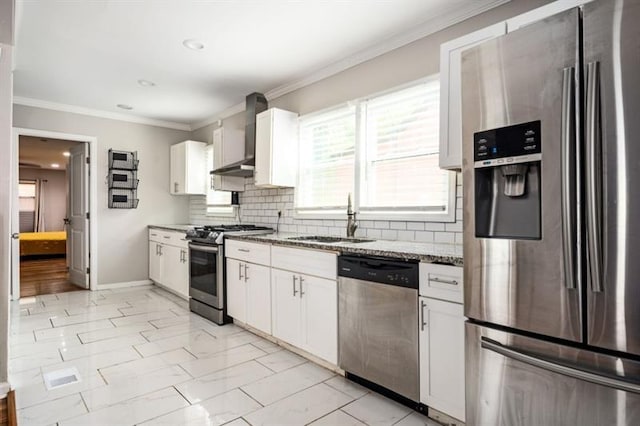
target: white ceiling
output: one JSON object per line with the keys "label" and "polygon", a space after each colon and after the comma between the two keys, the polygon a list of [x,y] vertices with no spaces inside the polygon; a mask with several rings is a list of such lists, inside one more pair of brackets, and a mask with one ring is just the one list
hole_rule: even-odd
{"label": "white ceiling", "polygon": [[[65,140],[43,138],[27,136],[20,136],[19,141],[19,163],[21,167],[37,168],[59,170],[65,170],[68,163],[68,158],[63,155],[63,152],[68,151],[80,142],[69,141]],[[50,166],[55,162],[61,166],[57,169]]]}
{"label": "white ceiling", "polygon": [[[256,91],[265,93],[300,80],[328,67],[335,72],[354,64],[354,54],[360,63],[381,52],[380,46],[391,48],[402,45],[506,1],[502,0],[327,0],[104,0],[82,1],[54,0],[17,0],[17,31],[13,95],[27,103],[37,100],[181,124],[190,127],[242,102],[247,94]],[[199,40],[206,46],[202,51],[187,50],[181,43],[190,37]],[[156,82],[156,87],[141,87],[137,82],[140,78]],[[117,104],[130,104],[134,109],[128,112],[117,108]]]}

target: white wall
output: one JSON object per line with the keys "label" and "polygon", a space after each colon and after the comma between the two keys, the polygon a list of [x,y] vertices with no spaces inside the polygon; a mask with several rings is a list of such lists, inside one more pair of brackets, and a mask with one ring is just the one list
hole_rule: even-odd
{"label": "white wall", "polygon": [[[98,180],[97,202],[98,208],[94,215],[98,222],[98,247],[97,260],[98,273],[97,282],[103,284],[148,280],[148,243],[147,224],[182,223],[188,221],[188,198],[171,196],[169,192],[169,161],[170,145],[190,138],[190,133],[182,131],[64,112],[24,106],[13,105],[13,125],[17,127],[92,136],[97,137],[97,157],[91,160],[97,162],[98,175],[92,178]],[[138,195],[140,202],[137,209],[107,209],[107,153],[109,149],[137,151],[140,164],[138,176],[140,180]]]}
{"label": "white wall", "polygon": [[[398,86],[439,72],[440,44],[520,14],[550,2],[549,0],[513,0],[508,3],[458,24],[377,57],[332,76],[277,98],[269,101],[269,106],[291,110],[303,115]],[[246,192],[240,196],[241,217],[244,222],[275,225],[277,210],[282,210],[281,230],[302,233],[343,234],[347,221],[319,220],[301,220],[293,218],[293,205],[294,189],[255,189],[250,178],[246,178]],[[462,220],[461,175],[457,174],[456,223],[405,222],[401,221],[361,221],[356,235],[385,239],[432,242],[437,243],[455,243],[461,255],[462,234]],[[229,222],[228,218],[207,216],[204,197],[193,196],[191,200],[190,213],[191,222],[200,224]],[[192,135],[193,139],[211,143],[215,124],[195,130]],[[223,120],[223,127],[244,128],[244,112]]]}
{"label": "white wall", "polygon": [[11,106],[12,98],[12,50],[11,46],[0,43],[0,172],[0,211],[0,313],[0,371],[0,384],[6,382],[8,378],[8,349],[7,345],[8,337],[8,323],[11,262],[11,240],[7,237],[11,236],[11,181],[10,177],[11,163],[11,142],[12,134],[11,130],[12,110]]}
{"label": "white wall", "polygon": [[67,213],[67,179],[65,170],[34,169],[21,167],[19,170],[19,180],[31,180],[42,179],[47,180],[44,199],[45,211],[45,231],[60,231],[64,230],[64,219]]}

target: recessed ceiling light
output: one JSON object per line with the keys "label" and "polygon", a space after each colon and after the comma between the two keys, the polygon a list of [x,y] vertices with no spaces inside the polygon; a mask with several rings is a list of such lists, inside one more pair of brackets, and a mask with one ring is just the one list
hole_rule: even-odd
{"label": "recessed ceiling light", "polygon": [[148,80],[142,79],[140,79],[137,81],[140,86],[147,87],[152,87],[157,85],[153,82]]}
{"label": "recessed ceiling light", "polygon": [[63,152],[62,155],[65,157],[70,157],[71,153],[70,155],[70,152],[66,151],[67,152]]}
{"label": "recessed ceiling light", "polygon": [[61,166],[57,163],[52,163],[50,166],[53,168],[58,168]]}
{"label": "recessed ceiling light", "polygon": [[183,45],[187,48],[194,50],[201,50],[204,48],[204,44],[201,42],[195,39],[187,39],[183,41]]}
{"label": "recessed ceiling light", "polygon": [[125,104],[117,104],[117,107],[126,110],[132,110],[133,108],[132,106]]}

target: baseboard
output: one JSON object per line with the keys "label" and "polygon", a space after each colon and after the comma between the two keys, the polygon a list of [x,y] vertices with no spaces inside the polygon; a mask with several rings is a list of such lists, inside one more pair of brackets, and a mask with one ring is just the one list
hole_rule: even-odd
{"label": "baseboard", "polygon": [[101,284],[97,284],[96,290],[102,290],[118,288],[133,287],[150,285],[154,283],[150,280],[141,280],[139,281],[121,282]]}
{"label": "baseboard", "polygon": [[7,397],[7,395],[11,389],[11,387],[9,383],[7,382],[1,382],[0,385],[0,399]]}

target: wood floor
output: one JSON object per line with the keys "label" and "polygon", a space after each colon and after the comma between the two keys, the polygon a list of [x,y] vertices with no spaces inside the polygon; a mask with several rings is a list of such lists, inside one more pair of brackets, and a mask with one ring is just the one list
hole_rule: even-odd
{"label": "wood floor", "polygon": [[66,292],[71,291],[82,290],[83,289],[70,283],[68,279],[68,272],[65,257],[58,258],[36,259],[20,260],[20,297],[26,297],[47,294]]}

